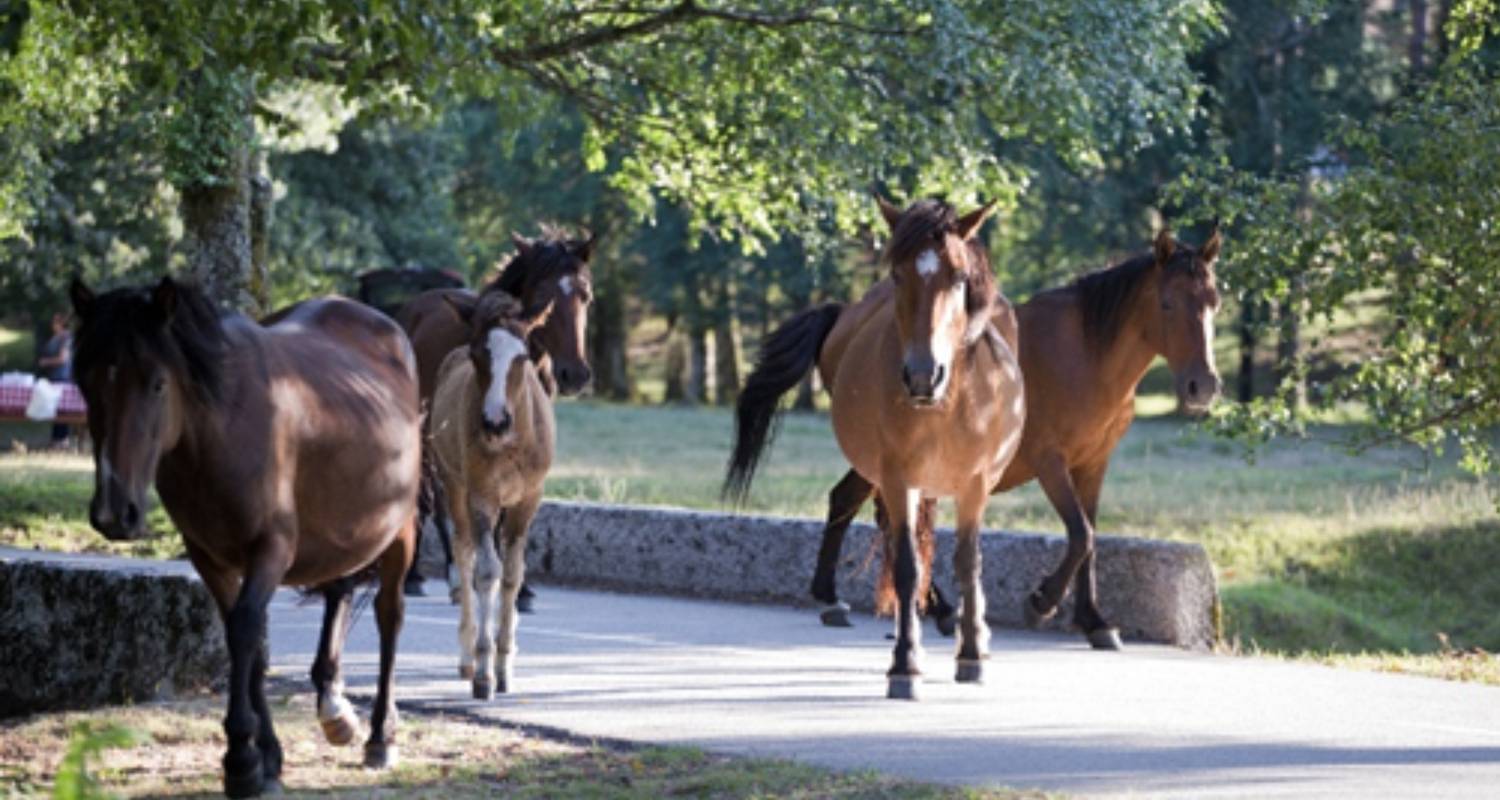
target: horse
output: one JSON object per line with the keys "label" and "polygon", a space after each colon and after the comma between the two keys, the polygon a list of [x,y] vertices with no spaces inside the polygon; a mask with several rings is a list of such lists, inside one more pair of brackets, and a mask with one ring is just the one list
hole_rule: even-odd
{"label": "horse", "polygon": [[[499,292],[483,295],[476,306],[456,309],[470,324],[469,346],[452,351],[441,365],[428,423],[428,447],[446,494],[446,513],[456,529],[453,543],[459,572],[461,677],[472,679],[473,697],[486,700],[510,690],[513,675],[517,601],[524,577],[526,534],[542,500],[544,482],[555,452],[555,425],[551,399],[526,351],[527,336],[545,323],[551,304],[528,314],[517,300]],[[490,636],[498,589],[504,589],[497,636]],[[503,544],[503,575],[497,584],[497,572],[502,566],[496,551]],[[476,583],[480,598],[476,631],[474,600]],[[500,661],[498,679],[494,662],[497,649]]]}
{"label": "horse", "polygon": [[[410,338],[417,358],[420,394],[424,407],[430,404],[436,389],[438,370],[450,352],[469,343],[470,328],[465,315],[471,314],[479,298],[500,291],[518,299],[526,309],[534,310],[550,303],[551,309],[545,323],[532,331],[527,341],[529,354],[538,366],[538,375],[549,393],[576,394],[588,385],[592,376],[585,349],[588,309],[592,296],[592,278],[589,262],[597,242],[593,233],[570,239],[557,229],[544,228],[541,238],[531,239],[515,234],[511,235],[517,253],[501,268],[500,274],[477,293],[458,289],[429,290],[412,299],[398,311],[396,318]],[[428,519],[427,511],[442,506],[441,487],[429,482],[424,496],[422,520]],[[456,590],[448,532],[439,525],[438,533],[450,562],[450,588]],[[529,611],[529,592],[523,590],[522,608]]]}
{"label": "horse", "polygon": [[963,591],[956,678],[959,682],[980,682],[989,642],[979,575],[978,531],[989,491],[1016,453],[1026,410],[1019,360],[990,323],[995,293],[987,252],[974,238],[995,204],[989,204],[960,217],[945,201],[921,200],[903,211],[876,198],[892,235],[882,257],[888,263],[892,291],[870,294],[848,309],[833,303],[798,314],[768,336],[737,403],[735,440],[725,483],[725,495],[743,500],[771,434],[781,396],[799,383],[815,364],[832,396],[831,417],[836,439],[855,470],[890,498],[883,540],[888,561],[894,564],[894,587],[882,602],[896,607],[896,640],[887,680],[887,698],[918,699],[921,652],[917,608],[927,576],[913,524],[923,498],[956,497],[959,541],[954,563]]}
{"label": "horse", "polygon": [[527,341],[529,354],[540,365],[539,377],[566,396],[576,395],[590,383],[592,376],[586,352],[587,309],[592,297],[592,277],[589,263],[597,238],[592,234],[569,239],[558,230],[546,229],[541,238],[529,239],[518,234],[511,236],[517,252],[478,294],[464,289],[439,289],[422,292],[402,307],[395,317],[410,338],[418,363],[420,395],[424,403],[430,402],[437,385],[438,370],[449,353],[469,342],[470,327],[461,314],[471,313],[480,296],[500,291],[520,300],[524,307],[533,311],[549,304],[553,307],[546,323],[533,331]]}
{"label": "horse", "polygon": [[[1069,544],[1060,566],[1027,598],[1022,612],[1033,627],[1053,616],[1071,581],[1076,588],[1073,622],[1095,649],[1121,650],[1119,631],[1099,611],[1095,574],[1094,541],[1098,501],[1112,452],[1133,421],[1136,388],[1155,357],[1164,357],[1174,376],[1179,405],[1192,414],[1205,412],[1223,387],[1213,360],[1213,319],[1220,302],[1214,270],[1222,242],[1217,225],[1199,249],[1179,243],[1166,228],[1159,232],[1149,252],[1079,278],[1066,286],[1043,292],[1017,309],[1022,371],[1026,381],[1027,415],[1018,455],[993,489],[998,494],[1036,479],[1066,527]],[[828,515],[810,594],[823,605],[824,624],[847,627],[847,606],[837,599],[834,574],[846,529],[876,487],[853,469],[830,491]],[[940,621],[953,609],[934,587],[929,606]],[[931,536],[931,512],[919,515],[919,536]]]}
{"label": "horse", "polygon": [[324,734],[335,745],[351,741],[359,721],[344,696],[339,662],[353,576],[373,568],[381,583],[375,603],[380,633],[379,683],[364,754],[365,765],[385,768],[396,761],[392,665],[403,617],[402,578],[415,552],[414,508],[419,478],[420,422],[414,357],[403,333],[388,317],[345,299],[309,300],[278,315],[280,321],[268,328],[237,314],[222,315],[200,290],[167,277],[152,287],[117,289],[97,295],[79,279],[69,289],[79,326],[75,364],[93,446],[95,485],[88,513],[91,526],[113,541],[143,536],[147,488],[152,482],[222,616],[231,661],[223,781],[225,795],[244,798],[278,790],[283,757],[264,692],[266,607],[279,584],[322,587],[329,602],[312,675]]}

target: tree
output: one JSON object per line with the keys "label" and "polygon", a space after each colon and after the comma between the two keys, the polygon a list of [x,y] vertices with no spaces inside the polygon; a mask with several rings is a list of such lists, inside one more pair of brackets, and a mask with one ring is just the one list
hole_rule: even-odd
{"label": "tree", "polygon": [[[60,121],[66,131],[132,86],[160,121],[158,147],[166,175],[180,195],[184,252],[191,270],[225,303],[249,306],[251,281],[250,188],[259,163],[255,121],[276,122],[265,101],[297,80],[336,86],[368,115],[417,110],[461,94],[493,98],[521,117],[556,113],[558,97],[575,102],[586,114],[585,161],[594,170],[608,164],[607,147],[619,148],[619,170],[613,179],[636,213],[650,213],[659,191],[689,208],[693,223],[754,247],[790,219],[823,218],[845,233],[873,219],[864,194],[873,183],[888,183],[961,197],[1015,193],[1022,178],[991,154],[995,138],[1042,142],[1078,163],[1095,157],[1100,142],[1143,140],[1159,126],[1184,123],[1195,88],[1184,62],[1196,39],[1216,23],[1216,7],[1207,0],[1077,0],[999,4],[934,0],[924,3],[760,2],[752,8],[718,0],[682,0],[671,4],[454,2],[435,9],[398,0],[279,0],[227,5],[208,0],[76,0],[24,4],[0,79],[0,130],[10,142]],[[40,153],[23,147],[0,181],[0,228],[13,233],[36,213],[35,197],[50,176]]]}

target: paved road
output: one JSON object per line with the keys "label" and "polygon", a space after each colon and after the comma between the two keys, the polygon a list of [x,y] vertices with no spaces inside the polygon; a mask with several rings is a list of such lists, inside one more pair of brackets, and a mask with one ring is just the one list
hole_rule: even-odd
{"label": "paved road", "polygon": [[[1078,794],[1180,797],[1500,797],[1500,688],[1247,659],[1197,655],[1163,647],[1136,645],[1123,654],[1094,653],[1072,637],[997,630],[985,686],[954,684],[951,644],[928,631],[925,696],[919,704],[884,700],[888,622],[857,616],[852,630],[823,629],[810,611],[542,587],[537,614],[522,618],[515,693],[489,703],[474,702],[456,672],[456,609],[437,597],[412,600],[398,664],[398,699],[432,708],[465,709],[500,721],[557,728],[585,736],[695,745],[729,753],[789,757],[836,768],[872,768],[922,779],[967,784],[1042,788]],[[284,592],[271,613],[273,658],[277,675],[305,677],[315,649],[320,607],[296,607]],[[351,636],[345,661],[354,695],[371,692],[377,648],[372,612],[364,613]]]}

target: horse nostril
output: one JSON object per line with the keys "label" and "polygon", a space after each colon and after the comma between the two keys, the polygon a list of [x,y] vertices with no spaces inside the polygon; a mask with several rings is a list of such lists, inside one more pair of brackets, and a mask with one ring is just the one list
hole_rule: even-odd
{"label": "horse nostril", "polygon": [[901,378],[904,385],[910,388],[912,384],[911,374],[909,368],[903,363],[901,370]]}
{"label": "horse nostril", "polygon": [[934,377],[932,383],[933,390],[935,390],[942,385],[946,377],[946,368],[942,365],[938,365],[935,369]]}
{"label": "horse nostril", "polygon": [[1190,398],[1196,398],[1198,395],[1198,385],[1196,380],[1190,380],[1188,384],[1188,394]]}
{"label": "horse nostril", "polygon": [[140,521],[140,512],[138,506],[133,502],[127,504],[122,518],[122,522],[126,530],[134,530]]}

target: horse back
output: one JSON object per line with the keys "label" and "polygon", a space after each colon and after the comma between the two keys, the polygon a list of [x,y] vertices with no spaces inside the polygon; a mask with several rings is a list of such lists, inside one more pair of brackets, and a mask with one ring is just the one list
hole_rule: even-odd
{"label": "horse back", "polygon": [[431,402],[438,385],[440,370],[447,355],[467,343],[469,327],[452,306],[471,307],[477,302],[477,294],[465,289],[435,289],[421,293],[404,305],[397,313],[396,320],[409,338],[416,358],[419,394],[423,402]]}

